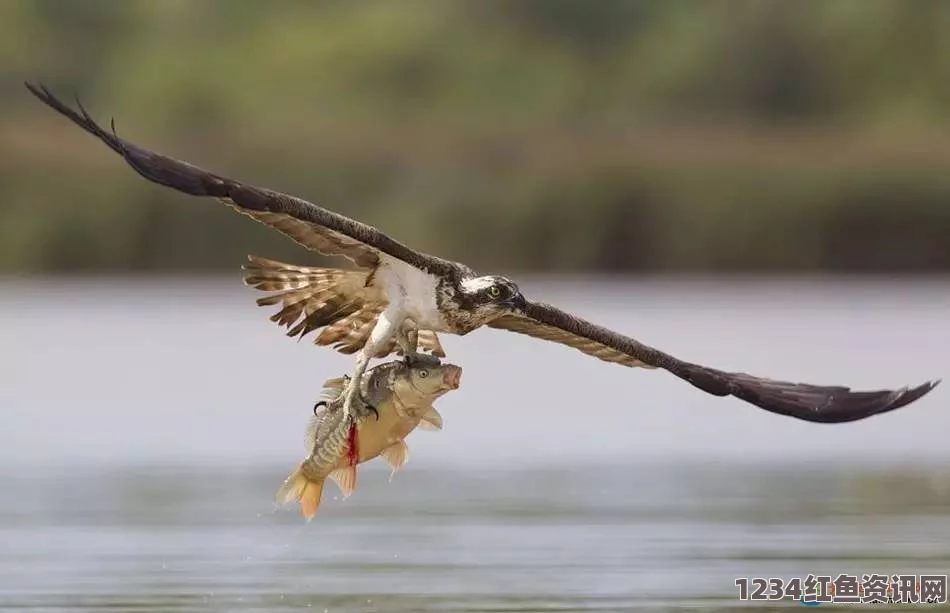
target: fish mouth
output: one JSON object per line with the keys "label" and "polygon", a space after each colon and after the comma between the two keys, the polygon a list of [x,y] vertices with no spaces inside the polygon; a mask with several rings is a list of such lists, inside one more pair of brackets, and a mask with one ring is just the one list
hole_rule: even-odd
{"label": "fish mouth", "polygon": [[444,367],[443,380],[443,386],[448,389],[458,389],[462,372],[461,367],[449,364]]}

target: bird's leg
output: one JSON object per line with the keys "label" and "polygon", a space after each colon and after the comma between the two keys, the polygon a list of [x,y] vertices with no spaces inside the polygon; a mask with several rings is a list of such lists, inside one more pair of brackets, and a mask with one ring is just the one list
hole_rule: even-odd
{"label": "bird's leg", "polygon": [[[369,361],[376,353],[383,344],[387,342],[398,329],[394,321],[396,314],[387,309],[380,314],[374,327],[369,337],[357,355],[355,368],[352,376],[344,388],[344,403],[343,408],[345,416],[355,417],[354,405],[358,398],[365,406],[372,406],[361,398],[362,379],[367,369]],[[372,411],[376,411],[374,406]]]}
{"label": "bird's leg", "polygon": [[356,365],[353,375],[347,383],[343,391],[344,397],[343,411],[345,416],[353,418],[357,418],[355,406],[357,403],[367,406],[371,406],[361,396],[361,382],[367,368],[372,351],[368,342],[357,356]]}
{"label": "bird's leg", "polygon": [[418,354],[418,331],[416,327],[407,320],[396,335],[396,341],[403,355],[404,363],[409,364],[412,360],[412,358]]}

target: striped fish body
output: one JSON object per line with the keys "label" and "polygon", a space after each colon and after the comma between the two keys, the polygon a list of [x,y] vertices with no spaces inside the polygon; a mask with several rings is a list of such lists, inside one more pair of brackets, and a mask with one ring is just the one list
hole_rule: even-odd
{"label": "striped fish body", "polygon": [[[408,379],[401,363],[391,363],[391,367],[372,382],[383,385],[380,391],[368,390],[367,396],[378,411],[378,419],[370,418],[362,420],[358,425],[358,465],[381,456],[394,472],[408,461],[408,448],[404,439],[419,426],[431,430],[440,430],[442,426],[442,417],[432,404],[441,395],[419,391],[408,384]],[[346,468],[349,458],[342,458],[336,468]],[[343,488],[344,496],[352,493]]]}
{"label": "striped fish body", "polygon": [[361,381],[361,396],[376,412],[357,402],[355,417],[346,417],[342,409],[348,377],[332,379],[324,383],[324,407],[315,413],[308,429],[307,442],[310,454],[285,481],[277,493],[277,503],[281,505],[299,501],[302,515],[309,520],[315,515],[319,507],[325,482],[329,478],[337,484],[346,497],[355,490],[358,464],[380,456],[395,470],[407,461],[408,450],[403,439],[422,422],[430,429],[441,429],[441,417],[433,406],[434,400],[460,385],[461,368],[451,364],[442,364],[435,356],[417,356],[410,365],[399,359],[368,370]]}
{"label": "striped fish body", "polygon": [[[366,418],[364,414],[356,418],[347,416],[343,410],[343,396],[340,392],[330,401],[322,402],[323,408],[315,412],[307,431],[307,440],[310,454],[285,481],[277,493],[276,500],[280,506],[299,500],[302,515],[309,521],[315,515],[320,505],[324,485],[327,478],[332,477],[340,483],[347,483],[349,478],[347,467],[357,464],[359,444],[359,422]],[[352,477],[352,487],[355,487],[355,471]]]}
{"label": "striped fish body", "polygon": [[325,479],[333,470],[348,463],[351,455],[351,448],[355,446],[353,428],[357,429],[357,438],[359,426],[358,422],[346,416],[342,410],[335,408],[335,410],[323,410],[316,414],[311,454],[304,461],[300,467],[304,475],[311,480]]}

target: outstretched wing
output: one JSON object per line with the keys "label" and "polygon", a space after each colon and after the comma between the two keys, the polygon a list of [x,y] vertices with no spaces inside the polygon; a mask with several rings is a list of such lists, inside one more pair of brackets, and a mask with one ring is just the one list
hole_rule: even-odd
{"label": "outstretched wing", "polygon": [[433,274],[452,274],[459,268],[454,263],[418,252],[384,234],[377,229],[293,196],[243,183],[237,180],[215,174],[185,162],[145,149],[118,137],[114,129],[107,131],[95,122],[77,100],[78,111],[66,106],[44,87],[26,83],[26,87],[39,99],[99,139],[116,152],[139,174],[148,180],[190,195],[216,198],[255,220],[278,230],[307,248],[326,255],[347,257],[361,267],[374,268],[379,262],[381,253]]}
{"label": "outstretched wing", "polygon": [[843,386],[823,386],[774,380],[741,373],[723,371],[683,361],[640,342],[567,313],[548,304],[529,301],[523,315],[506,315],[488,324],[490,326],[564,344],[605,361],[636,367],[662,368],[705,392],[718,396],[734,396],[768,411],[813,422],[834,423],[854,421],[902,407],[924,396],[938,384],[939,380],[900,390],[853,391]]}

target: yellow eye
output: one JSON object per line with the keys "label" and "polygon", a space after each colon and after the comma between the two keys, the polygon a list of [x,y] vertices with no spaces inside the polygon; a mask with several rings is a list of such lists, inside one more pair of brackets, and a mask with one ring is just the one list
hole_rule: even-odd
{"label": "yellow eye", "polygon": [[492,298],[497,298],[500,296],[501,292],[500,288],[496,286],[493,286],[488,289],[488,295]]}
{"label": "yellow eye", "polygon": [[421,378],[426,378],[428,375],[428,371],[424,369],[418,371],[418,376]]}

